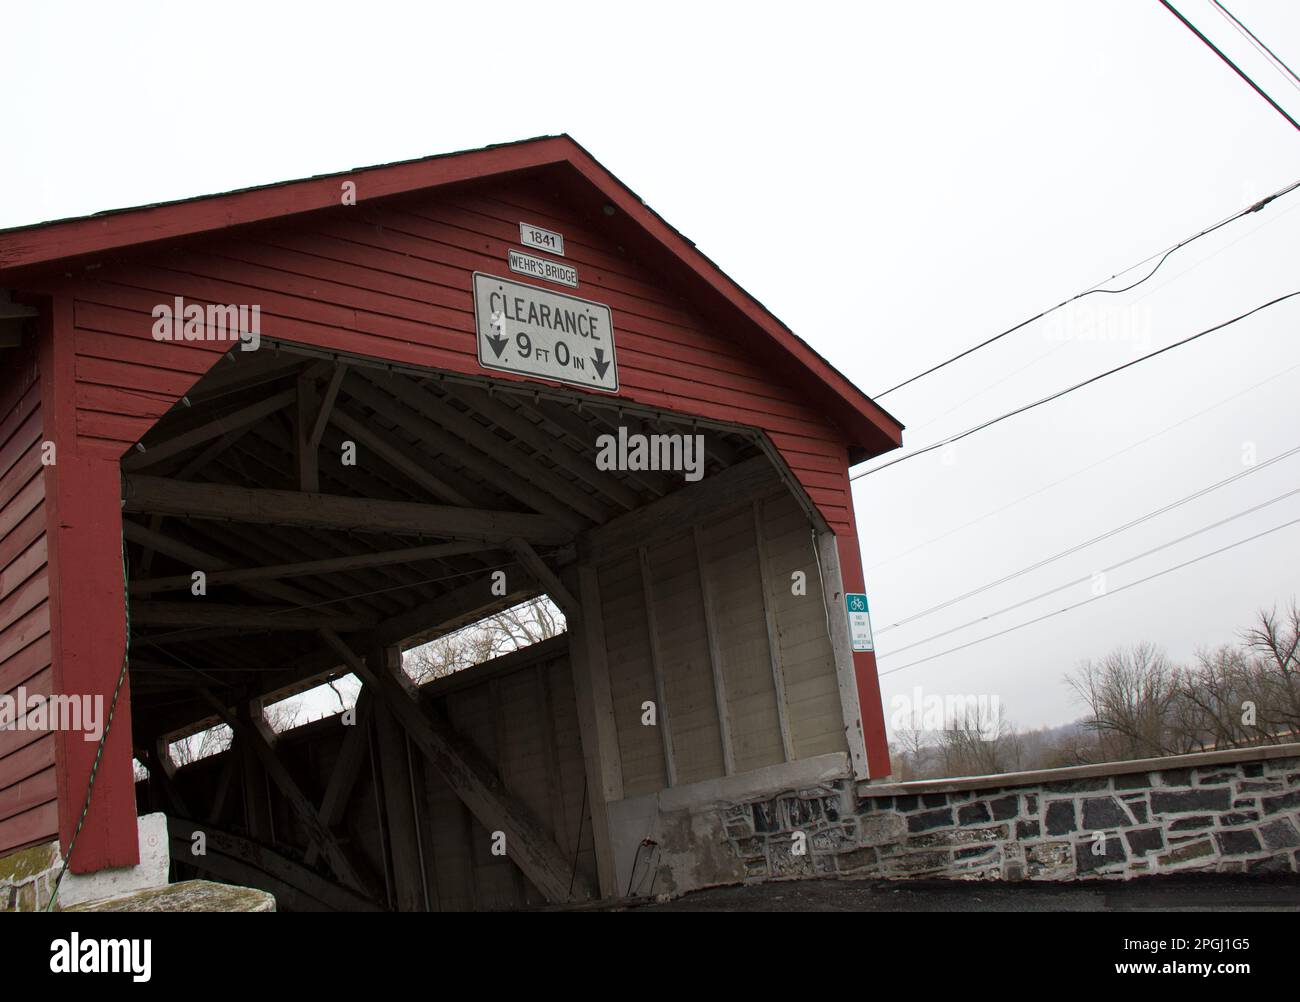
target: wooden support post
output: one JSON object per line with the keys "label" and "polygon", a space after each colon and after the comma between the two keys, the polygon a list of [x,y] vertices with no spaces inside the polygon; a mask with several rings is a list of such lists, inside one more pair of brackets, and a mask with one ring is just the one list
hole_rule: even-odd
{"label": "wooden support post", "polygon": [[572,866],[531,811],[505,790],[498,775],[477,749],[420,701],[419,692],[401,670],[375,672],[332,630],[321,630],[321,635],[347,666],[373,688],[377,699],[382,700],[411,738],[487,831],[503,831],[509,856],[550,902],[570,900],[570,882],[578,899],[591,896],[582,879],[573,880]]}
{"label": "wooden support post", "polygon": [[231,714],[224,704],[206,689],[200,689],[200,694],[231,728],[237,738],[246,744],[300,820],[307,832],[309,840],[317,845],[340,880],[349,886],[364,893],[365,887],[355,867],[333,835],[322,823],[315,809],[275,752],[274,739],[259,706],[243,706],[237,714]]}
{"label": "wooden support post", "polygon": [[[321,823],[331,830],[342,821],[346,813],[346,808],[369,751],[368,733],[374,704],[369,690],[363,688],[359,694],[350,719],[339,755],[330,774],[319,812]],[[314,844],[307,849],[305,860],[308,865],[314,865],[319,855],[319,847]]]}
{"label": "wooden support post", "polygon": [[268,847],[276,843],[267,780],[259,759],[251,745],[251,741],[242,739],[237,734],[232,740],[232,753],[238,757],[242,778],[245,827],[253,840]]}
{"label": "wooden support post", "polygon": [[293,425],[294,435],[294,446],[300,491],[315,493],[319,491],[320,483],[317,448],[320,441],[312,442],[313,424],[320,409],[315,381],[301,374],[296,381],[296,406]]}
{"label": "wooden support post", "polygon": [[608,822],[607,804],[624,798],[621,762],[612,699],[597,573],[594,566],[585,563],[576,569],[580,615],[576,624],[570,626],[571,640],[570,651],[584,760],[600,890],[602,897],[617,897],[619,893]]}
{"label": "wooden support post", "polygon": [[656,613],[653,592],[653,581],[647,549],[641,546],[638,550],[643,598],[646,613],[648,645],[654,678],[657,706],[657,721],[662,741],[668,787],[677,785],[677,774],[671,727],[671,717],[667,701],[663,660],[659,639],[659,625]]}
{"label": "wooden support post", "polygon": [[796,756],[792,738],[779,632],[777,626],[770,568],[768,562],[764,521],[761,501],[753,501],[753,519],[757,558],[759,565],[763,607],[779,724],[785,762],[794,761]]}
{"label": "wooden support post", "polygon": [[716,613],[713,607],[713,591],[706,565],[700,528],[698,523],[692,527],[709,653],[722,749],[725,773],[730,776],[736,772],[734,745],[732,736],[726,682],[724,674],[720,640],[717,628]]}
{"label": "wooden support post", "polygon": [[170,813],[176,813],[183,817],[192,817],[175,782],[177,767],[171,756],[169,744],[165,739],[157,739],[151,749],[141,751],[146,757],[144,763],[149,770],[151,778],[156,779],[170,806]]}
{"label": "wooden support post", "polygon": [[[383,792],[383,800],[387,823],[388,845],[391,854],[396,911],[405,912],[425,911],[426,897],[417,830],[417,817],[411,794],[412,787],[407,750],[407,733],[388,707],[381,699],[374,708],[374,721]],[[376,647],[370,653],[369,662],[377,673],[391,674],[395,670],[400,672],[401,654],[396,647]]]}
{"label": "wooden support post", "polygon": [[840,567],[840,554],[837,537],[829,531],[815,532],[815,540],[819,570],[827,613],[827,620],[834,657],[845,731],[854,777],[865,780],[870,774],[866,752],[865,738],[859,706],[859,681],[850,639],[845,593]]}
{"label": "wooden support post", "polygon": [[100,756],[98,740],[87,740],[88,731],[60,728],[54,735],[58,828],[62,853],[67,854],[86,805],[92,768],[98,758],[93,791],[69,866],[75,874],[139,863],[134,777],[130,680],[121,676],[126,647],[124,576],[121,537],[121,474],[118,462],[85,451],[77,430],[74,330],[71,295],[55,297],[38,343],[42,433],[46,441],[54,443],[56,460],[43,467],[53,693],[94,701],[101,707],[97,719],[105,727],[117,692],[112,724]]}

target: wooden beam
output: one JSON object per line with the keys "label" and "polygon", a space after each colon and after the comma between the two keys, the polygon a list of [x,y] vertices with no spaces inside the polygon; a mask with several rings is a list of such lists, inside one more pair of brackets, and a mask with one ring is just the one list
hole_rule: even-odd
{"label": "wooden beam", "polygon": [[[293,563],[207,572],[207,585],[232,584],[351,571],[356,569],[380,567],[482,552],[495,548],[479,542],[453,542]],[[138,580],[130,582],[130,591],[132,595],[189,589],[191,582],[190,575],[178,575],[168,577]]]}
{"label": "wooden beam", "polygon": [[429,471],[431,463],[427,456],[423,456],[394,436],[385,437],[373,431],[368,426],[345,411],[339,409],[330,414],[330,422],[346,434],[433,496],[451,504],[463,507],[472,507],[472,503],[464,494]]}
{"label": "wooden beam", "polygon": [[477,749],[453,730],[447,722],[420,702],[418,691],[400,669],[373,671],[333,630],[324,630],[320,634],[348,666],[366,681],[402,725],[406,732],[488,832],[503,831],[509,856],[551,903],[571,900],[570,887],[571,881],[579,899],[591,896],[580,876],[575,881],[571,864],[532,812],[504,789],[502,781]]}
{"label": "wooden beam", "polygon": [[339,391],[343,379],[347,371],[347,367],[342,361],[336,361],[329,381],[312,424],[308,438],[309,445],[313,450],[318,449],[327,424],[331,416]]}
{"label": "wooden beam", "polygon": [[[362,770],[368,751],[367,733],[373,713],[373,700],[369,691],[363,687],[354,706],[352,724],[344,726],[345,734],[339,754],[331,771],[319,811],[321,823],[331,830],[343,820],[349,800]],[[319,855],[320,847],[313,843],[306,852],[305,861],[308,866],[314,865]]]}
{"label": "wooden beam", "polygon": [[478,442],[471,444],[420,411],[418,406],[430,395],[406,380],[393,379],[382,389],[373,382],[353,375],[345,382],[348,395],[386,419],[416,434],[424,445],[464,466],[500,492],[517,499],[534,510],[561,521],[575,533],[589,526],[591,521],[575,513],[570,506],[516,473],[513,468],[522,457],[512,452],[504,441],[497,439],[501,448],[512,453],[504,461],[499,450],[490,455],[480,450]]}
{"label": "wooden beam", "polygon": [[[376,746],[379,758],[382,801],[387,821],[387,850],[391,854],[396,911],[401,912],[426,911],[426,896],[418,833],[418,817],[413,800],[407,733],[382,699],[376,703],[374,715]],[[401,670],[401,653],[394,647],[377,647],[370,651],[369,657],[377,672],[388,673]]]}
{"label": "wooden beam", "polygon": [[535,514],[458,508],[448,506],[202,483],[192,483],[135,475],[125,478],[126,496],[122,510],[128,513],[162,514],[345,531],[393,533],[501,542],[517,535],[536,544],[560,544],[571,538],[568,529],[549,517]]}
{"label": "wooden beam", "polygon": [[538,595],[541,587],[525,570],[512,571],[508,577],[509,589],[505,595],[493,595],[492,590],[491,572],[485,569],[467,577],[466,584],[407,611],[399,613],[375,627],[368,639],[371,643],[400,645],[407,648],[445,634]]}
{"label": "wooden beam", "polygon": [[[126,539],[189,565],[195,570],[202,570],[206,573],[223,571],[234,567],[231,563],[202,549],[174,539],[155,530],[124,519],[122,523],[123,534]],[[310,593],[289,585],[270,581],[246,586],[244,590],[256,595],[270,597],[294,604],[309,604],[320,600]]]}
{"label": "wooden beam", "polygon": [[[597,441],[602,432],[601,427],[590,425],[583,414],[591,414],[597,421],[601,420],[593,411],[583,409],[583,404],[579,403],[577,409],[549,400],[540,399],[534,402],[521,402],[521,408],[530,413],[537,414],[580,443],[584,452],[594,457],[597,452]],[[676,485],[668,476],[655,471],[626,471],[629,479],[640,484],[657,497],[671,493]]]}
{"label": "wooden beam", "polygon": [[657,720],[662,742],[667,782],[669,787],[677,785],[677,773],[672,739],[671,718],[667,702],[663,658],[660,645],[660,632],[653,592],[653,581],[647,548],[641,546],[638,550],[643,601],[646,613],[648,646],[654,679],[657,704]]}
{"label": "wooden beam", "polygon": [[757,456],[666,496],[582,534],[578,541],[579,556],[585,562],[601,562],[609,557],[680,533],[685,526],[694,524],[709,516],[749,503],[755,498],[772,492],[781,487],[779,477],[765,456]]}
{"label": "wooden beam", "polygon": [[344,632],[353,632],[376,626],[374,619],[345,615],[326,609],[305,609],[289,606],[278,607],[229,605],[213,603],[203,600],[189,602],[143,602],[132,604],[131,616],[133,626],[203,626],[292,631],[315,630],[330,625]]}
{"label": "wooden beam", "polygon": [[581,565],[572,572],[576,579],[581,612],[578,622],[570,625],[571,662],[588,790],[599,885],[602,897],[617,897],[620,893],[609,828],[607,804],[624,798],[621,760],[614,714],[597,574],[594,565]]}
{"label": "wooden beam", "polygon": [[254,423],[287,406],[296,399],[296,390],[289,389],[209,421],[195,428],[149,447],[143,452],[135,451],[122,460],[121,465],[124,471],[136,471],[147,468],[209,440]]}
{"label": "wooden beam", "polygon": [[525,568],[541,585],[547,594],[561,609],[567,618],[574,618],[579,612],[578,602],[568,590],[557,575],[536,552],[526,540],[517,537],[507,541],[507,546]]}
{"label": "wooden beam", "polygon": [[594,450],[586,454],[577,453],[565,446],[561,440],[530,420],[524,413],[511,407],[479,387],[456,385],[448,389],[449,393],[535,451],[544,456],[558,467],[574,475],[627,510],[636,510],[643,502],[641,496],[608,471],[599,470],[596,466]]}
{"label": "wooden beam", "polygon": [[[262,845],[219,829],[168,816],[167,823],[172,860],[194,867],[222,881],[261,888],[275,895],[278,904],[296,911],[319,911],[323,910],[376,912],[382,910],[376,902],[334,882]],[[192,854],[193,834],[202,831],[207,841],[207,853],[199,857]]]}
{"label": "wooden beam", "polygon": [[320,410],[320,404],[316,398],[316,383],[305,374],[300,374],[296,382],[296,405],[293,424],[295,457],[300,491],[316,493],[320,491],[319,460],[317,449],[311,440],[314,421]]}
{"label": "wooden beam", "polygon": [[299,818],[311,842],[317,845],[340,880],[357,891],[364,892],[364,885],[355,867],[333,835],[321,821],[315,809],[274,750],[274,738],[259,706],[254,714],[245,708],[240,712],[232,714],[223,702],[206,689],[199,686],[197,692],[257,757],[269,777]]}
{"label": "wooden beam", "polygon": [[714,591],[705,558],[700,527],[697,523],[692,528],[705,624],[709,657],[713,680],[713,684],[725,773],[730,776],[736,772],[734,744],[732,737],[728,698],[720,640],[714,606]]}
{"label": "wooden beam", "polygon": [[796,760],[789,718],[789,712],[779,634],[775,613],[775,600],[768,558],[764,522],[761,502],[756,500],[753,504],[753,521],[764,616],[778,717],[778,723],[781,734],[784,760],[788,762]]}
{"label": "wooden beam", "polygon": [[608,520],[611,512],[602,501],[540,463],[530,455],[510,444],[470,415],[457,409],[446,400],[412,381],[393,386],[393,392],[402,400],[529,484],[542,491],[591,522],[600,524]]}
{"label": "wooden beam", "polygon": [[851,645],[846,605],[839,560],[838,541],[833,532],[815,532],[815,541],[819,571],[827,616],[827,622],[834,659],[845,733],[854,775],[858,779],[869,779],[869,772],[859,702],[856,673]]}

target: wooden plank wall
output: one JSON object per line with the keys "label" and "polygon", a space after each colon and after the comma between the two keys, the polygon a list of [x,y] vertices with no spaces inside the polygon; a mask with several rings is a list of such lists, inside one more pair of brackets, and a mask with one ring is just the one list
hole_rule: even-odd
{"label": "wooden plank wall", "polygon": [[722,331],[716,330],[659,275],[629,257],[608,237],[585,226],[537,182],[522,178],[380,202],[337,208],[285,223],[261,225],[233,237],[206,237],[125,260],[104,262],[72,279],[51,280],[45,291],[71,297],[74,303],[77,432],[87,449],[114,458],[126,451],[216,360],[228,343],[162,343],[152,340],[152,307],[180,295],[195,303],[260,304],[263,335],[336,350],[475,375],[485,375],[476,358],[470,273],[479,270],[508,277],[507,250],[517,244],[521,219],[565,233],[566,261],[579,270],[581,296],[606,303],[613,309],[622,398],[695,416],[762,428],[835,531],[848,530],[850,505],[844,436],[809,401]]}
{"label": "wooden plank wall", "polygon": [[[595,884],[595,855],[589,808],[584,794],[585,774],[570,663],[566,652],[543,661],[500,672],[492,662],[425,686],[437,709],[489,759],[511,794],[523,800],[540,819],[568,859],[576,859],[577,873]],[[414,802],[423,886],[415,896],[435,911],[500,910],[544,904],[544,898],[508,857],[492,855],[492,835],[476,821],[440,775],[411,746],[411,773],[405,790],[390,772],[375,769],[374,744],[345,810],[348,846],[359,855],[381,889],[385,884],[385,834],[375,787],[377,781],[385,797],[408,797]],[[342,746],[345,730],[335,718],[306,725],[281,734],[277,743],[282,756],[315,803],[319,803]],[[205,817],[230,751],[179,770],[176,781],[184,801]],[[272,786],[270,796],[276,841],[303,850],[307,836],[287,803]],[[239,796],[234,797],[235,810],[213,823],[217,828],[240,825]]]}
{"label": "wooden plank wall", "polygon": [[[13,694],[22,685],[28,694],[51,695],[52,686],[51,650],[43,469],[41,461],[42,419],[39,383],[34,351],[21,349],[6,353],[4,373],[0,374],[0,693]],[[58,836],[54,734],[13,729],[0,731],[0,854]]]}
{"label": "wooden plank wall", "polygon": [[[847,749],[835,670],[810,523],[792,496],[782,492],[701,523],[698,536],[689,525],[669,539],[608,559],[598,569],[613,704],[626,797],[642,795],[668,787],[669,753],[679,785],[726,775],[725,730],[730,738],[732,772],[743,772],[786,760],[781,718],[785,718],[792,760]],[[772,614],[777,642],[777,668],[774,672],[766,615]],[[657,726],[642,724],[644,702],[657,703]],[[792,573],[806,574],[807,594],[792,593]],[[721,680],[723,715],[713,665],[716,656]],[[766,576],[759,564],[761,551],[766,563]]]}

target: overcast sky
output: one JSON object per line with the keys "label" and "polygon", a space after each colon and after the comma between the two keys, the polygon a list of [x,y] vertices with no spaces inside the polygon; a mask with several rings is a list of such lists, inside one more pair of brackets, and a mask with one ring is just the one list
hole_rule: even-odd
{"label": "overcast sky", "polygon": [[[1300,177],[1300,135],[1154,0],[801,4],[657,3],[631,18],[620,4],[354,4],[71,4],[7,3],[0,227],[218,191],[538,135],[568,132],[868,394],[878,392],[1176,242]],[[1252,447],[1259,463],[1300,444],[1300,298],[960,443],[859,480],[854,495],[883,672],[1091,597],[1086,583],[905,651],[898,650],[1103,568],[1298,487],[1298,454],[1112,539],[893,631],[883,627],[1120,525],[1242,470]],[[906,425],[905,446],[922,446],[1299,288],[1300,191],[1180,252],[1150,281],[1124,296],[1095,297],[881,401]],[[1300,595],[1300,524],[1056,617],[884,677],[886,699],[912,689],[997,695],[1021,727],[1078,717],[1060,678],[1080,660],[1147,638],[1179,658],[1231,639],[1257,609]],[[1109,590],[1300,517],[1300,494],[1108,574]],[[1245,42],[1207,0],[1181,0],[1179,7],[1298,119],[1300,93]],[[1300,5],[1288,0],[1227,0],[1227,6],[1292,67],[1300,70]]]}

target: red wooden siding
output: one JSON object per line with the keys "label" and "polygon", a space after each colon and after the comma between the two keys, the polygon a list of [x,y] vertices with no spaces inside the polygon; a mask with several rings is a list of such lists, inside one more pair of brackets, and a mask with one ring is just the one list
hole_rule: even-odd
{"label": "red wooden siding", "polygon": [[[13,694],[22,686],[28,694],[51,695],[52,673],[44,479],[42,475],[41,450],[43,427],[40,392],[34,351],[23,351],[10,369],[0,376],[0,693]],[[14,729],[0,731],[0,855],[24,846],[53,839],[58,831],[55,735]]]}
{"label": "red wooden siding", "polygon": [[590,230],[531,184],[517,180],[405,197],[400,202],[344,207],[230,236],[194,238],[181,248],[158,249],[127,262],[105,264],[60,287],[74,302],[77,437],[83,449],[104,458],[118,458],[230,345],[211,343],[160,343],[152,340],[150,309],[179,295],[192,302],[260,304],[263,336],[475,375],[486,373],[477,363],[470,275],[475,269],[508,277],[507,248],[518,245],[518,222],[524,220],[565,233],[566,261],[577,267],[581,284],[577,294],[609,304],[614,314],[622,397],[647,405],[764,429],[836,532],[850,526],[845,436],[819,413],[816,401],[800,400],[782,373],[768,370],[734,340],[705,321],[662,278],[625,256],[611,240]]}

